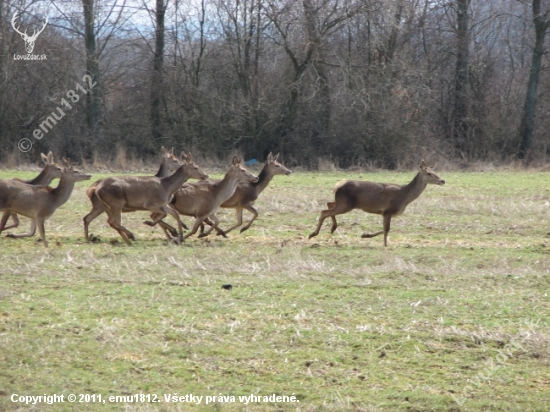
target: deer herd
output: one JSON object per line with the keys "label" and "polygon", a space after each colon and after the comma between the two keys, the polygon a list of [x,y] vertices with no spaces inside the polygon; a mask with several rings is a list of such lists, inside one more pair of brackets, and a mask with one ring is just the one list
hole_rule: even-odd
{"label": "deer herd", "polygon": [[[208,180],[208,175],[194,163],[191,154],[182,153],[179,158],[163,147],[160,167],[154,176],[116,176],[96,181],[85,191],[93,208],[83,219],[85,240],[90,242],[89,225],[94,219],[105,212],[108,224],[117,231],[129,246],[135,238],[134,234],[122,225],[122,213],[137,211],[150,211],[150,220],[143,222],[151,227],[160,226],[168,240],[180,243],[200,230],[199,237],[207,236],[214,230],[222,236],[243,225],[243,210],[249,211],[253,216],[239,231],[246,231],[259,215],[253,204],[275,175],[288,175],[292,172],[276,160],[279,156],[268,155],[266,163],[257,177],[249,172],[235,155],[225,177],[220,181]],[[51,152],[47,155],[41,154],[45,166],[36,178],[26,181],[18,179],[0,179],[0,209],[3,213],[0,223],[0,232],[19,226],[18,214],[31,219],[30,231],[25,234],[6,234],[10,238],[32,237],[38,228],[43,245],[47,246],[44,223],[61,206],[69,200],[76,182],[92,179],[90,175],[74,169],[69,159],[63,159],[62,165],[56,164]],[[421,161],[418,173],[408,185],[401,185],[345,180],[337,183],[333,189],[335,197],[334,202],[327,202],[328,209],[322,211],[316,229],[308,238],[317,236],[325,219],[331,216],[332,223],[331,234],[337,229],[336,216],[357,209],[370,213],[379,214],[383,216],[383,230],[372,234],[365,233],[361,237],[368,238],[383,234],[385,247],[392,217],[402,214],[410,203],[419,197],[428,184],[444,185],[445,181],[437,176],[431,168]],[[215,215],[220,207],[235,209],[238,222],[224,231],[219,226],[219,220]],[[179,216],[195,217],[195,221],[190,231],[184,237],[183,228],[188,229]],[[177,222],[177,229],[163,220],[169,215]],[[59,179],[59,185],[54,188],[47,186],[55,179]],[[7,226],[10,216],[13,223]],[[198,179],[191,183],[188,179]]]}

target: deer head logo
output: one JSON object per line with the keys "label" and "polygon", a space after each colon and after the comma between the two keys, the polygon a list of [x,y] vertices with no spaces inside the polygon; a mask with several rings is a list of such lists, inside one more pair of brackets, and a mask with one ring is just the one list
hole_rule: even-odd
{"label": "deer head logo", "polygon": [[17,11],[12,18],[12,25],[15,31],[20,34],[24,41],[25,41],[27,53],[31,54],[34,48],[35,42],[38,36],[45,28],[48,22],[48,17],[49,16],[45,15],[45,21],[43,27],[37,31],[35,29],[32,36],[28,36],[26,32],[21,32],[17,26],[16,28],[16,22],[18,15]]}

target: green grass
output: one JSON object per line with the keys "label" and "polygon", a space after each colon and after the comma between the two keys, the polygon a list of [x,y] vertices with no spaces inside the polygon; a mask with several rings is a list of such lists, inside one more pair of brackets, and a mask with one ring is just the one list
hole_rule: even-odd
{"label": "green grass", "polygon": [[[124,214],[123,222],[139,239],[129,248],[101,215],[89,228],[101,241],[89,244],[83,241],[82,218],[91,208],[84,191],[90,182],[78,184],[71,198],[46,224],[47,250],[35,237],[26,239],[0,238],[0,410],[28,410],[32,407],[10,402],[11,394],[32,395],[81,393],[110,395],[157,394],[159,403],[40,403],[31,410],[50,411],[88,410],[183,411],[191,410],[410,411],[546,411],[550,402],[550,179],[546,172],[437,173],[448,181],[444,187],[431,186],[398,218],[393,220],[387,249],[382,246],[382,238],[360,239],[362,232],[381,230],[381,217],[357,211],[338,217],[339,229],[331,236],[327,220],[318,237],[308,240],[321,209],[333,198],[332,187],[343,178],[408,183],[415,173],[299,173],[275,177],[256,204],[261,215],[246,233],[232,232],[228,237],[191,238],[182,246],[167,244],[160,230],[143,225],[147,213]],[[236,402],[202,404],[164,403],[164,394],[204,396],[236,396]],[[295,395],[300,403],[239,403],[238,395]],[[222,227],[228,227],[235,219],[233,210],[219,212]],[[32,173],[1,172],[0,177],[31,177]],[[28,229],[28,220],[23,218],[18,233]],[[496,362],[505,350],[509,355],[504,363]],[[460,407],[451,396],[466,400]],[[232,284],[232,290],[221,289],[223,284]]]}

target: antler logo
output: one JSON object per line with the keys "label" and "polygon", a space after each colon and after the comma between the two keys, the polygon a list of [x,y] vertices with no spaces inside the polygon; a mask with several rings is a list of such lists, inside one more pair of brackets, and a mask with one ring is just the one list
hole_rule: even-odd
{"label": "antler logo", "polygon": [[25,41],[27,53],[30,54],[32,53],[34,48],[35,42],[38,36],[45,28],[48,22],[48,17],[49,16],[45,15],[45,21],[43,27],[38,31],[34,30],[33,35],[29,37],[26,32],[21,32],[18,27],[15,26],[18,15],[17,11],[12,18],[12,25],[15,31],[20,34],[24,41]]}

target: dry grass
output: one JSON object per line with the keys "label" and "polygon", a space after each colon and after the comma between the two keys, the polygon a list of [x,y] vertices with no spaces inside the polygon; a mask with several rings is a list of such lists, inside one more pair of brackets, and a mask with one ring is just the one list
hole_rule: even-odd
{"label": "dry grass", "polygon": [[[81,219],[90,210],[84,186],[79,184],[69,202],[49,220],[46,230],[52,246],[47,250],[34,239],[0,239],[2,254],[0,301],[0,356],[5,367],[0,370],[0,409],[8,410],[26,409],[8,400],[12,393],[101,393],[106,396],[137,393],[213,395],[297,394],[300,404],[257,404],[221,403],[197,407],[183,403],[78,405],[81,410],[177,411],[208,410],[392,411],[397,410],[539,410],[548,403],[550,329],[549,314],[550,237],[549,190],[545,173],[441,173],[448,185],[430,188],[392,223],[388,248],[382,248],[382,238],[360,239],[361,232],[381,228],[381,217],[355,211],[338,218],[339,228],[331,237],[327,223],[316,239],[307,240],[320,211],[332,197],[332,185],[344,178],[406,183],[413,177],[411,173],[349,171],[325,173],[295,173],[287,177],[276,176],[257,202],[260,217],[246,233],[202,239],[193,238],[181,246],[167,245],[160,231],[142,225],[146,213],[124,214],[124,225],[134,232],[138,240],[131,248],[124,245],[102,216],[92,222],[91,230],[101,241],[90,244],[83,243]],[[477,385],[478,375],[511,341],[522,344],[499,370]],[[473,388],[461,409],[453,399],[468,385]],[[224,228],[235,220],[233,210],[218,213]],[[35,410],[72,410],[73,405],[40,405]],[[231,283],[230,292],[220,287]]]}

